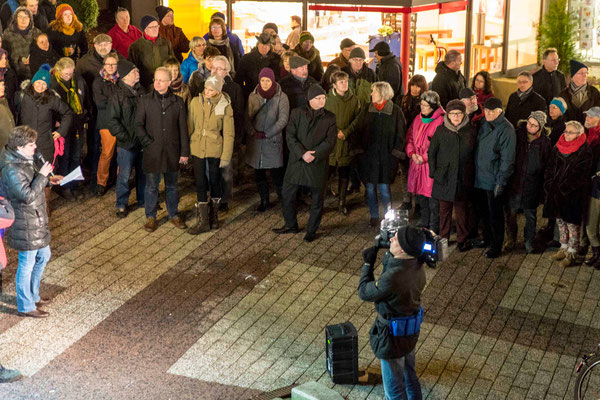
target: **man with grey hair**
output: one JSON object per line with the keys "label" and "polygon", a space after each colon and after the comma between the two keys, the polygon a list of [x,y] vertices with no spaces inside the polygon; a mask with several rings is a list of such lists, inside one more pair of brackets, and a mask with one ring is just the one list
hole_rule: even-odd
{"label": "man with grey hair", "polygon": [[112,38],[114,49],[123,57],[127,58],[129,47],[142,36],[142,32],[136,27],[130,24],[130,16],[129,11],[125,8],[119,7],[115,14],[116,24],[108,31],[108,35]]}
{"label": "man with grey hair", "polygon": [[455,99],[459,99],[459,93],[461,89],[467,86],[466,81],[461,71],[462,61],[463,61],[461,53],[457,50],[449,50],[446,54],[443,61],[439,62],[435,69],[436,75],[433,80],[430,89],[438,93],[442,107],[446,107],[447,103],[451,100]]}
{"label": "man with grey hair", "polygon": [[548,110],[546,101],[533,89],[533,75],[528,71],[521,71],[517,78],[517,83],[518,89],[510,95],[505,111],[506,117],[515,128],[519,120],[527,120],[530,114],[534,111],[542,111],[547,114]]}
{"label": "man with grey hair", "polygon": [[564,74],[558,70],[560,59],[556,48],[547,48],[543,54],[542,67],[533,74],[533,84],[534,90],[546,100],[547,105],[549,105],[553,98],[558,96],[562,90],[566,89],[566,82]]}

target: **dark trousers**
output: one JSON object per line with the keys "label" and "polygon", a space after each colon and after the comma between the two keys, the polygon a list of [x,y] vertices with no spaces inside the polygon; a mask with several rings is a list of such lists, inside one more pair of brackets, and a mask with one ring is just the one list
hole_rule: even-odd
{"label": "dark trousers", "polygon": [[439,203],[437,199],[435,199],[421,195],[417,195],[417,199],[420,205],[421,209],[421,215],[419,223],[420,226],[427,228],[435,232],[439,232],[440,219],[439,212]]}
{"label": "dark trousers", "polygon": [[117,148],[117,161],[119,169],[117,176],[115,188],[116,192],[116,209],[126,209],[129,201],[130,192],[129,183],[129,178],[133,168],[135,171],[136,196],[137,201],[140,206],[144,205],[144,198],[146,182],[146,178],[142,166],[143,153],[139,150],[133,149]]}
{"label": "dark trousers", "polygon": [[465,200],[456,200],[453,202],[439,200],[440,236],[449,239],[452,220],[452,212],[454,209],[457,237],[457,242],[462,243],[466,241],[469,233],[468,218],[468,202]]}
{"label": "dark trousers", "polygon": [[156,218],[159,187],[160,179],[161,181],[161,175],[164,175],[166,200],[166,206],[170,219],[175,218],[178,214],[178,200],[179,202],[177,187],[178,171],[170,171],[163,173],[146,173],[146,186],[144,199],[145,201],[145,213],[147,218],[151,217]]}
{"label": "dark trousers", "polygon": [[277,194],[281,201],[282,192],[283,180],[285,172],[284,166],[279,168],[265,169],[255,169],[255,179],[257,187],[261,200],[268,202],[269,198],[269,185],[267,177],[267,171],[269,171],[274,186]]}
{"label": "dark trousers", "polygon": [[[301,186],[299,185],[284,183],[282,190],[283,214],[285,221],[285,226],[289,228],[298,228],[297,217],[297,213],[295,203],[297,192]],[[323,208],[323,188],[317,187],[307,187],[311,194],[311,202],[309,219],[306,228],[307,233],[316,233],[321,221]]]}
{"label": "dark trousers", "polygon": [[[65,137],[64,150],[64,154],[60,161],[60,166],[61,174],[65,176],[81,165],[82,152],[83,148],[84,132],[71,132]],[[79,185],[79,181],[73,181],[65,185],[65,188],[73,188]]]}
{"label": "dark trousers", "polygon": [[[210,188],[210,193],[212,198],[221,198],[222,193],[221,184],[221,175],[219,166],[220,162],[220,158],[199,158],[192,155],[192,164],[194,172],[198,202],[207,202],[207,192]],[[208,175],[207,172],[207,167],[208,169]]]}
{"label": "dark trousers", "polygon": [[505,201],[505,196],[494,197],[494,191],[489,191],[481,189],[477,189],[477,198],[475,202],[479,215],[482,221],[484,233],[484,240],[490,243],[490,248],[495,251],[499,252],[501,251],[504,238],[504,213],[503,208]]}

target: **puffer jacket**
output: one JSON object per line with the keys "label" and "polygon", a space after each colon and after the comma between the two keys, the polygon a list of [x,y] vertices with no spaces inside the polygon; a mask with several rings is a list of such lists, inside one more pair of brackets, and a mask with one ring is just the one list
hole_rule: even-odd
{"label": "puffer jacket", "polygon": [[203,93],[193,99],[189,107],[188,120],[188,130],[190,137],[190,145],[191,155],[200,158],[218,158],[225,161],[231,161],[235,136],[233,113],[229,96],[223,92],[220,96],[210,99],[205,99]]}
{"label": "puffer jacket", "polygon": [[108,100],[106,114],[106,127],[117,140],[117,146],[126,149],[141,149],[141,145],[136,133],[136,117],[138,100],[143,93],[139,84],[134,88],[130,88],[121,81],[119,81],[116,90]]}
{"label": "puffer jacket", "polygon": [[187,57],[181,64],[181,74],[183,77],[184,83],[189,83],[190,77],[194,71],[198,70],[199,64],[205,64],[203,60],[198,61],[191,50],[190,50]]}
{"label": "puffer jacket", "polygon": [[6,242],[12,248],[19,251],[37,250],[49,246],[51,237],[48,221],[44,189],[49,182],[48,178],[38,173],[38,169],[33,160],[29,160],[16,151],[5,148],[0,155],[0,166],[2,187],[7,199],[10,201],[15,213],[14,223],[7,229]]}
{"label": "puffer jacket", "polygon": [[329,161],[329,165],[334,166],[349,166],[352,160],[350,145],[353,141],[352,136],[355,132],[358,126],[361,109],[361,105],[358,97],[349,90],[341,97],[333,87],[327,96],[325,108],[335,114],[337,130],[341,130],[346,138],[342,139],[337,138],[335,146],[330,155]]}
{"label": "puffer jacket", "polygon": [[475,161],[476,173],[474,187],[489,191],[493,191],[496,185],[506,186],[510,177],[514,170],[516,147],[516,136],[515,131],[511,123],[505,117],[503,112],[494,120],[490,122],[484,119],[481,126],[478,136],[475,154]]}
{"label": "puffer jacket", "polygon": [[[274,83],[277,87],[275,94],[271,99],[267,101],[259,94],[256,88],[249,96],[245,123],[247,136],[246,142],[247,146],[245,154],[245,162],[254,169],[265,169],[278,168],[283,166],[283,137],[282,133],[288,123],[289,117],[289,104],[287,96],[283,93],[279,84]],[[258,139],[253,136],[257,132],[263,132],[266,138]]]}

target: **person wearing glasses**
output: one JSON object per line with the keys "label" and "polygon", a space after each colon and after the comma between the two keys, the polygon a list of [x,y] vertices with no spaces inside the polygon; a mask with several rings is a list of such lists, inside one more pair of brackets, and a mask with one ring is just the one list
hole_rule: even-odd
{"label": "person wearing glasses", "polygon": [[567,105],[564,115],[566,121],[577,120],[583,125],[586,118],[584,112],[595,106],[600,106],[600,91],[590,83],[588,81],[589,68],[584,64],[575,60],[570,60],[570,67],[571,77],[569,85],[561,91],[559,96],[564,99]]}
{"label": "person wearing glasses", "polygon": [[504,215],[503,210],[505,202],[505,189],[509,179],[514,170],[516,142],[516,136],[513,126],[505,117],[500,99],[493,97],[486,100],[484,104],[484,112],[485,118],[479,130],[475,154],[475,177],[474,186],[476,190],[475,206],[483,224],[484,232],[483,240],[473,240],[474,247],[489,247],[485,257],[497,259],[501,254],[504,237]]}
{"label": "person wearing glasses", "polygon": [[[194,36],[191,41],[189,45],[190,51],[187,58],[182,62],[181,67],[181,72],[183,79],[184,83],[189,83],[189,79],[193,72],[199,69],[204,67],[204,53],[206,49],[206,42],[203,38],[199,36]],[[206,75],[208,76],[210,73],[209,71]]]}
{"label": "person wearing glasses", "polygon": [[553,98],[558,96],[562,90],[566,89],[566,82],[564,74],[558,70],[560,59],[556,48],[548,48],[543,53],[542,67],[533,74],[533,89],[544,98],[548,106],[549,106]]}
{"label": "person wearing glasses", "polygon": [[140,25],[143,32],[142,37],[132,44],[129,49],[128,60],[134,63],[139,70],[140,76],[140,84],[146,89],[152,89],[153,76],[156,69],[162,65],[167,58],[174,56],[173,50],[170,42],[166,39],[159,36],[159,21],[153,16],[146,15],[141,18]]}
{"label": "person wearing glasses", "polygon": [[227,31],[227,27],[224,20],[219,17],[213,17],[210,22],[207,41],[209,45],[219,50],[220,54],[226,57],[231,65],[231,75],[234,76],[238,68],[238,64],[243,54],[240,52],[239,48],[231,43]]}
{"label": "person wearing glasses", "polygon": [[180,64],[183,60],[182,54],[188,50],[190,42],[181,28],[174,25],[174,12],[172,8],[163,6],[162,5],[155,8],[160,23],[159,36],[167,39],[171,43],[176,59]]}
{"label": "person wearing glasses", "polygon": [[510,95],[505,111],[505,116],[515,129],[519,121],[526,120],[533,111],[542,111],[547,114],[548,107],[544,98],[537,93],[533,87],[533,75],[528,71],[523,71],[518,74],[517,81],[518,89]]}
{"label": "person wearing glasses", "polygon": [[429,175],[433,180],[431,195],[433,199],[439,200],[440,236],[444,237],[449,240],[452,221],[452,213],[454,209],[455,216],[457,241],[457,248],[462,252],[472,248],[468,240],[469,228],[469,212],[468,208],[470,189],[473,185],[474,173],[474,161],[473,157],[476,142],[477,132],[475,128],[470,122],[465,104],[460,100],[455,99],[450,101],[447,105],[443,124],[437,127],[433,136],[427,152],[428,156]]}
{"label": "person wearing glasses", "polygon": [[552,148],[548,133],[549,129],[545,127],[547,116],[543,111],[533,111],[527,120],[519,121],[516,131],[517,140],[515,162],[515,170],[509,181],[508,188],[508,204],[510,212],[506,214],[507,240],[509,247],[514,247],[516,240],[518,228],[517,221],[517,214],[522,211],[525,216],[524,241],[527,254],[533,252],[533,242],[536,234],[537,208],[542,202],[543,196],[543,179]]}
{"label": "person wearing glasses", "polygon": [[36,37],[42,32],[34,26],[31,12],[25,7],[18,7],[13,15],[11,22],[6,28],[2,36],[3,42],[1,47],[8,51],[10,65],[17,75],[20,81],[31,79],[32,75],[38,71],[32,71],[29,64],[30,48]]}
{"label": "person wearing glasses", "polygon": [[591,148],[586,139],[585,130],[582,124],[577,121],[568,121],[564,132],[553,149],[544,176],[544,185],[545,201],[544,214],[549,218],[555,218],[558,226],[560,239],[560,249],[550,257],[553,261],[560,261],[561,268],[581,264],[584,257],[579,254],[581,227],[583,217],[588,198],[593,157]]}

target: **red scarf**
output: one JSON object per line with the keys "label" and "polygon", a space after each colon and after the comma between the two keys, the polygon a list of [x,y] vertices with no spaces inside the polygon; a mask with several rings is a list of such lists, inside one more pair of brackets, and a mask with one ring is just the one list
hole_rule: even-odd
{"label": "red scarf", "polygon": [[571,154],[575,152],[585,143],[587,138],[585,134],[581,134],[580,136],[570,142],[566,142],[564,134],[560,136],[559,140],[556,145],[558,149],[562,154],[567,155]]}
{"label": "red scarf", "polygon": [[159,36],[152,38],[148,36],[144,33],[143,34],[144,38],[153,42],[154,45],[155,43],[155,42],[158,37]]}
{"label": "red scarf", "polygon": [[385,106],[387,102],[388,101],[384,101],[381,103],[373,103],[374,107],[378,110],[377,111],[381,112],[382,110]]}

